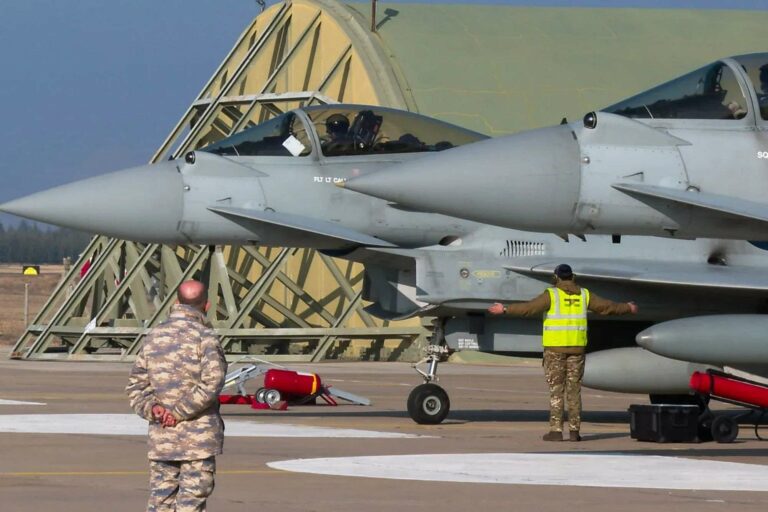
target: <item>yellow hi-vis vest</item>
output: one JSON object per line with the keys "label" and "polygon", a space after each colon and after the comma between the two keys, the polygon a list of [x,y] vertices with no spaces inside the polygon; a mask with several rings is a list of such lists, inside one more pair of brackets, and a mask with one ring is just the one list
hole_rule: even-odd
{"label": "yellow hi-vis vest", "polygon": [[547,289],[550,296],[550,309],[544,314],[543,335],[543,347],[583,347],[587,345],[587,314],[589,299],[589,291],[582,287],[580,295],[570,295],[555,287]]}

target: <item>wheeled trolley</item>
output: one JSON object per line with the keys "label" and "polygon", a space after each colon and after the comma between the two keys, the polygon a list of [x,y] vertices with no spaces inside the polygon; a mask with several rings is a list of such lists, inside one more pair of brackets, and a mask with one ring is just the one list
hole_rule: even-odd
{"label": "wheeled trolley", "polygon": [[[236,387],[238,394],[220,394],[219,401],[223,404],[248,404],[255,409],[274,409],[283,410],[289,405],[299,405],[314,402],[318,397],[324,400],[328,405],[338,405],[336,398],[359,405],[370,405],[370,401],[366,398],[323,384],[319,374],[294,371],[266,361],[257,360],[255,364],[237,369],[226,376],[224,388]],[[244,383],[262,375],[264,376],[264,385],[251,395],[246,392]]]}
{"label": "wheeled trolley", "polygon": [[[763,440],[759,432],[762,420],[768,412],[768,385],[715,370],[710,369],[705,372],[693,372],[690,381],[690,387],[700,398],[704,409],[699,418],[699,432],[710,433],[714,440],[720,443],[731,443],[738,437],[740,421],[751,417],[754,422],[754,431],[757,438]],[[735,415],[716,415],[708,408],[709,398],[746,408],[748,411]]]}

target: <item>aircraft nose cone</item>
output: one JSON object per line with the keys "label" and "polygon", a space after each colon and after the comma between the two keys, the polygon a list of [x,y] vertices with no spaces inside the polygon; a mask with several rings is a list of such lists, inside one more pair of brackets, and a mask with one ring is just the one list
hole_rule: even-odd
{"label": "aircraft nose cone", "polygon": [[647,350],[666,357],[720,366],[726,365],[743,367],[768,364],[768,344],[764,333],[768,330],[768,316],[755,314],[732,314],[730,315],[711,315],[670,320],[650,327],[636,336],[637,343]]}
{"label": "aircraft nose cone", "polygon": [[658,338],[657,333],[654,327],[649,327],[636,335],[636,343],[647,350],[653,352],[654,346],[658,343]]}
{"label": "aircraft nose cone", "polygon": [[1,211],[43,222],[79,230],[130,240],[149,242],[179,239],[177,227],[182,215],[182,179],[173,162],[162,163],[123,170],[57,187],[14,200],[0,205]]}
{"label": "aircraft nose cone", "polygon": [[416,210],[444,214],[475,221],[504,226],[512,224],[519,229],[540,230],[555,221],[570,224],[579,191],[580,175],[579,147],[569,126],[563,125],[473,143],[426,156],[347,180],[344,184],[344,188],[390,201]]}

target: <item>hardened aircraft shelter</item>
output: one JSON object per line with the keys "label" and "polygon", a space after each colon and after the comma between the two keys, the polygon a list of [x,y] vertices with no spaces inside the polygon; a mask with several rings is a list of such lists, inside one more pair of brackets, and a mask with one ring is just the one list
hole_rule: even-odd
{"label": "hardened aircraft shelter", "polygon": [[[253,20],[151,159],[152,163],[185,154],[298,106],[339,102],[382,105],[419,112],[495,136],[573,119],[723,56],[765,51],[764,31],[768,18],[766,12],[729,10],[541,8],[467,4],[379,4],[373,20],[371,3],[343,3],[332,0],[294,0],[272,5]],[[14,347],[12,358],[131,359],[148,330],[165,317],[181,281],[195,277],[209,284],[211,306],[210,319],[231,359],[252,355],[275,360],[364,359],[414,359],[430,334],[429,318],[387,323],[364,311],[362,267],[312,250],[245,246],[166,246],[95,237]]]}

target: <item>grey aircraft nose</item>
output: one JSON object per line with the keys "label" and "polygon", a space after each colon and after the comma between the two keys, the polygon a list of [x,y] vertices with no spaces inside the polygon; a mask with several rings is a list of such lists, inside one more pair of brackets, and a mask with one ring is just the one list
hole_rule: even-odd
{"label": "grey aircraft nose", "polygon": [[656,324],[639,333],[636,337],[637,344],[649,351],[665,357],[708,364],[737,366],[741,368],[751,365],[768,365],[768,343],[764,334],[768,329],[768,315],[751,314],[703,316],[677,319]]}
{"label": "grey aircraft nose", "polygon": [[573,209],[578,200],[580,185],[580,149],[570,126],[562,125],[478,142],[426,156],[351,179],[340,185],[345,188],[390,201],[415,210],[443,214],[496,225],[508,225],[510,219],[515,219],[515,228],[541,231],[555,220],[560,222],[573,216]]}
{"label": "grey aircraft nose", "polygon": [[182,178],[173,161],[156,164],[123,170],[57,187],[14,200],[0,205],[0,211],[51,224],[128,240],[147,242],[169,242],[173,240],[184,241],[177,228],[183,211],[182,201],[183,189]]}

